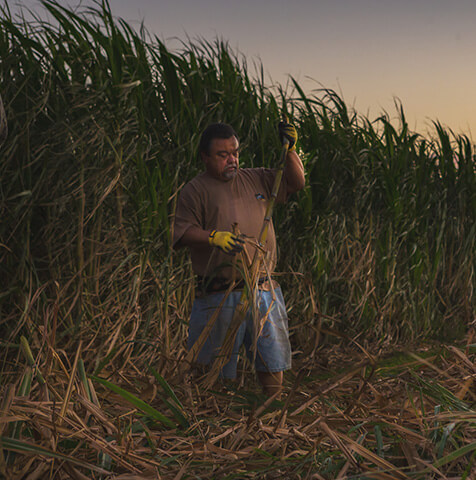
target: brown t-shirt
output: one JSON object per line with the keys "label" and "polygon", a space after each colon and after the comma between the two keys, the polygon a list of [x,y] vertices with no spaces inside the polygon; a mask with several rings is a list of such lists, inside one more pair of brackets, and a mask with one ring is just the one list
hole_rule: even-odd
{"label": "brown t-shirt", "polygon": [[[262,228],[268,201],[271,196],[276,170],[261,168],[240,169],[232,180],[226,182],[216,179],[206,172],[199,175],[189,182],[181,191],[178,199],[175,217],[173,243],[174,247],[180,246],[179,241],[189,227],[194,226],[207,230],[233,231],[233,224],[237,224],[239,232],[257,241]],[[230,280],[234,269],[231,265],[234,258],[211,246],[190,248],[193,271],[203,277],[214,276]],[[269,227],[265,246],[267,267],[271,273],[276,265],[276,242],[274,228],[271,222]],[[286,186],[282,185],[276,201],[283,202],[287,199]],[[249,258],[253,259],[255,248],[247,242],[245,247]],[[267,270],[263,266],[262,273]],[[238,273],[236,278],[241,278]]]}

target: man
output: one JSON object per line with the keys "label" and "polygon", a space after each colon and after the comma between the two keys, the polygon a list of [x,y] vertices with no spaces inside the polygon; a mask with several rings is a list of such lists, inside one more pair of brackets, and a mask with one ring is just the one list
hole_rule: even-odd
{"label": "man", "polygon": [[[207,127],[201,136],[199,151],[205,166],[205,172],[197,176],[180,191],[176,210],[173,241],[174,247],[186,246],[190,249],[193,269],[198,277],[198,288],[190,319],[188,345],[191,348],[224,298],[225,292],[233,280],[237,280],[237,288],[226,297],[218,318],[197,358],[197,363],[210,366],[219,351],[240,298],[243,282],[240,272],[243,266],[236,262],[235,254],[243,251],[248,258],[253,258],[257,241],[261,231],[268,201],[271,196],[276,170],[261,168],[239,168],[239,137],[231,126],[218,122]],[[261,267],[258,295],[259,313],[265,322],[257,340],[254,362],[256,373],[265,393],[271,395],[281,390],[284,371],[291,367],[291,350],[289,340],[287,315],[280,287],[273,281],[272,286],[267,279],[267,272],[272,272],[276,264],[276,245],[274,229],[271,222],[264,247],[265,259]],[[297,134],[294,126],[281,122],[279,128],[280,137],[290,141],[281,186],[277,198],[277,202],[285,202],[288,196],[304,187],[305,182],[303,165],[295,149]],[[222,368],[221,375],[225,378],[235,378],[239,347],[244,344],[251,358],[254,334],[251,311],[238,331],[230,361]],[[238,229],[240,234],[233,232],[234,228]]]}

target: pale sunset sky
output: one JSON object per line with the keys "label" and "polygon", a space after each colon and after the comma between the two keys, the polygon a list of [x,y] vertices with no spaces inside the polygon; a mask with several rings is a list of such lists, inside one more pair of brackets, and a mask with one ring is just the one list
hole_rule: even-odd
{"label": "pale sunset sky", "polygon": [[[307,93],[322,87],[335,89],[350,107],[372,120],[385,111],[393,118],[398,117],[394,105],[395,99],[401,101],[411,129],[422,134],[433,133],[432,121],[438,120],[456,133],[476,137],[476,0],[470,0],[226,0],[109,0],[113,14],[124,19],[139,30],[142,21],[150,33],[159,37],[172,49],[180,44],[174,39],[201,38],[213,41],[216,37],[226,40],[235,51],[246,56],[250,71],[254,61],[261,61],[267,76],[268,85],[278,82],[285,85],[290,75],[295,77]],[[5,0],[12,12],[18,12],[20,6],[42,15],[43,9],[37,0]],[[63,0],[61,4],[84,7],[94,4],[91,0]]]}

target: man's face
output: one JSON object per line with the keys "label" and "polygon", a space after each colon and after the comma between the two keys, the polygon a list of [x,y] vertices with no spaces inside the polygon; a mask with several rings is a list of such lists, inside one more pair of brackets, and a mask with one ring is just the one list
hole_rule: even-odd
{"label": "man's face", "polygon": [[207,172],[214,177],[223,181],[228,181],[234,178],[239,168],[239,143],[236,137],[234,136],[226,139],[217,138],[213,139],[210,145],[209,154],[202,153],[202,158],[205,164]]}

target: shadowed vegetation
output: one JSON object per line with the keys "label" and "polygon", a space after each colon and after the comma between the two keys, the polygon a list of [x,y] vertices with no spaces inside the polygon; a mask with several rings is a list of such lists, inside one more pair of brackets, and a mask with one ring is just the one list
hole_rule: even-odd
{"label": "shadowed vegetation", "polygon": [[[0,14],[0,90],[8,118],[9,136],[0,149],[0,275],[0,323],[1,473],[16,479],[36,471],[40,478],[113,478],[191,478],[336,478],[339,473],[354,478],[470,478],[475,459],[474,368],[476,189],[474,146],[466,136],[457,136],[436,121],[431,139],[410,131],[401,105],[394,121],[386,114],[372,121],[349,109],[336,93],[325,89],[307,95],[295,81],[289,90],[266,86],[259,68],[250,73],[245,60],[222,42],[188,42],[172,53],[159,39],[114,18],[107,3],[76,14],[51,1],[42,2],[52,21],[13,19],[5,3]],[[265,406],[251,377],[249,364],[242,360],[241,389],[206,393],[178,369],[184,356],[187,321],[194,293],[194,281],[186,252],[171,252],[171,222],[178,190],[202,168],[197,155],[199,135],[208,123],[219,120],[234,125],[244,146],[241,162],[247,166],[275,166],[280,150],[276,126],[284,109],[296,126],[307,175],[307,187],[274,213],[280,251],[278,268],[289,312],[296,369],[286,377],[288,395]],[[409,356],[387,365],[383,355],[404,342],[432,343],[443,340],[454,345],[432,350],[428,358]]]}

